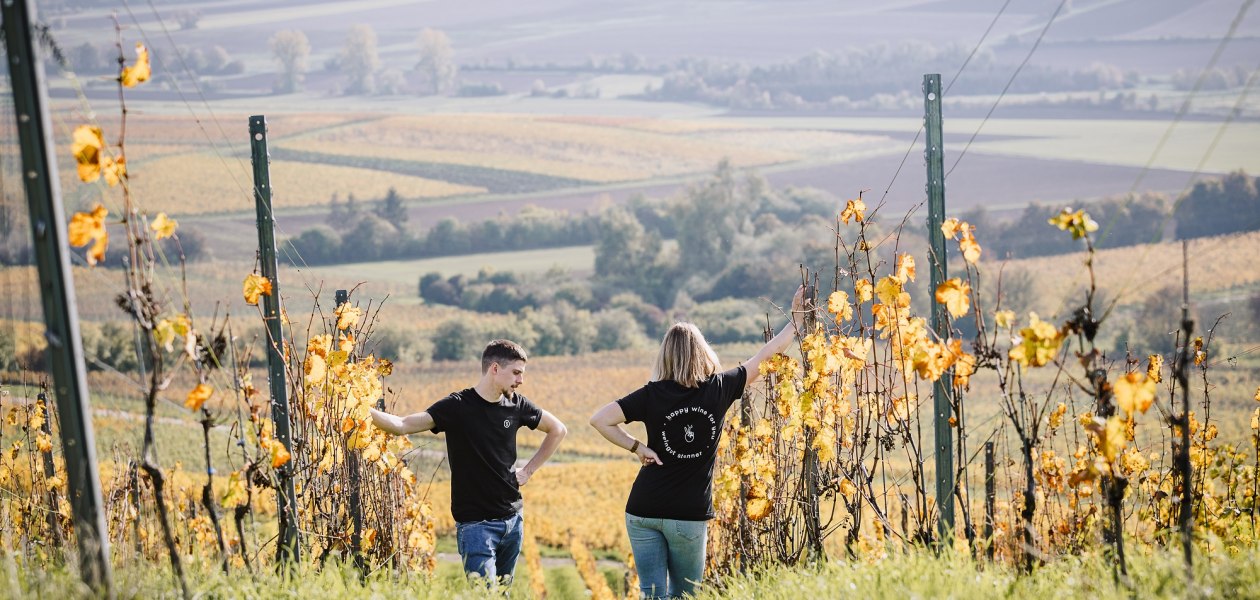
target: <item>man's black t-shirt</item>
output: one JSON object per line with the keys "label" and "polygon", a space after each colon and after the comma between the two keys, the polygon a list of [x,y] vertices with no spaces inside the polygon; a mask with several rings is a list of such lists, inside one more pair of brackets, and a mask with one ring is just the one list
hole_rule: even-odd
{"label": "man's black t-shirt", "polygon": [[496,402],[485,401],[472,387],[449,395],[426,409],[434,421],[433,433],[445,432],[448,457],[452,474],[451,489],[452,515],[457,522],[472,522],[510,517],[521,510],[522,499],[515,475],[512,470],[517,458],[516,434],[521,426],[537,429],[543,412],[520,394],[514,394],[512,399],[501,398]]}
{"label": "man's black t-shirt", "polygon": [[648,447],[655,451],[663,464],[642,466],[627,500],[626,512],[639,517],[699,521],[713,518],[712,485],[717,445],[725,414],[735,399],[742,395],[746,381],[746,370],[742,366],[712,376],[695,388],[689,388],[671,380],[653,381],[618,401],[627,421],[642,421],[647,427]]}

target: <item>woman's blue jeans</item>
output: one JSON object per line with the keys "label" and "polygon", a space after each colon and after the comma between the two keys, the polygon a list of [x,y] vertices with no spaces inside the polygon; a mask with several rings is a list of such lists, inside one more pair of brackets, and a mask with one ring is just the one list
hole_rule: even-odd
{"label": "woman's blue jeans", "polygon": [[478,575],[489,583],[498,582],[506,585],[511,583],[515,567],[521,548],[523,536],[523,522],[522,515],[518,513],[508,518],[482,521],[457,523],[457,544],[466,576]]}
{"label": "woman's blue jeans", "polygon": [[707,537],[707,521],[690,521],[640,517],[626,513],[626,525],[643,598],[676,598],[686,594],[694,594],[703,578]]}

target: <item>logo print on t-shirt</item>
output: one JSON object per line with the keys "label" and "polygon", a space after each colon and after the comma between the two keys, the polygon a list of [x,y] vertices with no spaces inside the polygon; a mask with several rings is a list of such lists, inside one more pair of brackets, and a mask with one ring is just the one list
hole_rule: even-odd
{"label": "logo print on t-shirt", "polygon": [[504,428],[510,428],[510,419],[505,419],[503,423]]}
{"label": "logo print on t-shirt", "polygon": [[718,436],[718,420],[704,408],[694,406],[680,408],[666,415],[661,435],[665,453],[679,459],[696,459],[702,457],[713,448]]}

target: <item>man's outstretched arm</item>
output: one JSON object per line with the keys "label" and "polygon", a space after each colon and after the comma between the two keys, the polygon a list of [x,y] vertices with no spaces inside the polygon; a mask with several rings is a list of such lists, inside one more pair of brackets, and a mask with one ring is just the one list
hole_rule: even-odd
{"label": "man's outstretched arm", "polygon": [[407,435],[431,430],[435,424],[434,419],[426,412],[421,412],[402,417],[381,411],[373,408],[370,412],[373,424],[378,428],[387,433],[395,435]]}
{"label": "man's outstretched arm", "polygon": [[542,443],[534,455],[525,466],[515,472],[519,486],[525,485],[532,475],[539,468],[549,459],[567,433],[567,428],[562,422],[544,409],[537,429],[547,434]]}

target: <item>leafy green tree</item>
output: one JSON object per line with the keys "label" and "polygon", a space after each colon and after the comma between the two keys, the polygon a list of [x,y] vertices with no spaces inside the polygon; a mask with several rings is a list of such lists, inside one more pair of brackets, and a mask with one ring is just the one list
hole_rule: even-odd
{"label": "leafy green tree", "polygon": [[430,255],[455,255],[467,253],[471,247],[471,240],[467,228],[461,225],[459,221],[448,216],[437,223],[427,236],[425,246]]}
{"label": "leafy green tree", "polygon": [[405,225],[408,219],[408,214],[401,198],[394,187],[390,187],[385,197],[375,211],[376,215],[395,226],[400,232],[405,230]]}
{"label": "leafy green tree", "polygon": [[294,250],[292,258],[288,253],[282,253],[286,260],[295,260],[300,256],[300,260],[308,264],[330,264],[342,260],[342,240],[340,235],[330,227],[321,225],[304,231],[296,237],[289,238],[286,243]]}
{"label": "leafy green tree", "polygon": [[438,326],[433,338],[433,359],[438,360],[463,360],[475,357],[475,352],[480,348],[475,348],[476,344],[475,337],[477,333],[474,327],[462,319],[455,318],[444,322]]}
{"label": "leafy green tree", "polygon": [[595,335],[592,348],[596,351],[623,349],[631,349],[647,347],[650,343],[641,326],[628,310],[619,308],[600,311],[594,314]]}
{"label": "leafy green tree", "polygon": [[357,220],[354,228],[342,235],[341,252],[343,258],[356,262],[364,262],[395,258],[399,244],[400,234],[393,224],[373,214],[366,214]]}
{"label": "leafy green tree", "polygon": [[1197,182],[1189,194],[1180,200],[1175,212],[1177,237],[1183,239],[1225,234],[1246,231],[1260,230],[1260,196],[1257,192],[1257,181],[1241,171],[1236,171],[1223,178]]}
{"label": "leafy green tree", "polygon": [[647,232],[633,215],[623,208],[613,207],[601,214],[599,240],[595,249],[595,271],[597,276],[612,287],[633,291],[647,298],[662,307],[673,294],[674,286],[671,270],[663,259],[662,242],[657,234]]}
{"label": "leafy green tree", "polygon": [[283,93],[291,93],[300,90],[304,79],[310,52],[309,41],[303,32],[296,30],[281,30],[274,34],[269,41],[270,48],[281,69],[280,79],[276,89]]}
{"label": "leafy green tree", "polygon": [[369,94],[375,92],[375,73],[381,67],[377,47],[377,37],[373,28],[368,25],[361,24],[352,27],[346,39],[339,61],[339,66],[347,78],[345,93],[352,95]]}
{"label": "leafy green tree", "polygon": [[745,222],[749,222],[752,216],[749,198],[739,193],[735,171],[729,160],[724,159],[711,177],[689,190],[684,201],[674,203],[670,210],[678,229],[679,265],[683,278],[696,275],[709,276],[723,269],[736,245],[736,238]]}
{"label": "leafy green tree", "polygon": [[454,85],[458,72],[458,68],[454,61],[454,54],[449,37],[443,31],[426,28],[420,34],[416,42],[419,49],[419,60],[415,68],[425,79],[432,94],[441,94],[451,89]]}

